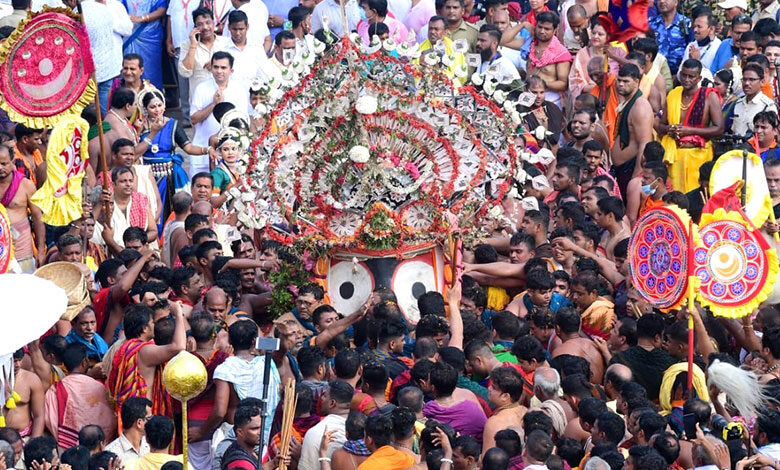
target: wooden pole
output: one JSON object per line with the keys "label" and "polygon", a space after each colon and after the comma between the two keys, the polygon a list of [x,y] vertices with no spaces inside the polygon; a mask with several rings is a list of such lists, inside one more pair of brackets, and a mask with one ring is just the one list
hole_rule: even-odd
{"label": "wooden pole", "polygon": [[[98,130],[100,153],[100,162],[102,169],[103,180],[102,185],[103,190],[108,190],[108,177],[106,151],[104,143],[104,138],[102,114],[100,103],[99,90],[97,89],[98,85],[95,72],[92,72],[91,77],[96,87],[96,91],[94,100]],[[104,202],[104,225],[110,228],[111,214],[111,202]],[[86,26],[80,1],[76,4],[82,25]]]}

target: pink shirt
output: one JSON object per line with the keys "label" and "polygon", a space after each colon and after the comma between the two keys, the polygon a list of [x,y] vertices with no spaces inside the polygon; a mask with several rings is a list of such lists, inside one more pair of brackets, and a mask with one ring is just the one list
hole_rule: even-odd
{"label": "pink shirt", "polygon": [[[408,31],[405,25],[391,16],[393,15],[389,11],[383,22],[389,28],[389,38],[393,39],[397,43],[406,42],[408,34]],[[361,19],[357,25],[357,31],[366,45],[370,44],[370,39],[368,35],[368,30],[370,26],[368,22]]]}
{"label": "pink shirt", "polygon": [[428,24],[431,17],[435,15],[435,4],[434,0],[420,0],[416,5],[412,6],[404,19],[403,23],[409,31],[414,31],[418,39],[418,43],[422,42],[420,39],[419,31]]}

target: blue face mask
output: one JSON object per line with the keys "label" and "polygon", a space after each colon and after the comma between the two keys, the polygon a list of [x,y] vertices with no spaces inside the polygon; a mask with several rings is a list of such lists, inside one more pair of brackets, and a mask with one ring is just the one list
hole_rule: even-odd
{"label": "blue face mask", "polygon": [[655,193],[655,189],[653,188],[652,184],[647,184],[649,185],[643,185],[641,188],[642,193],[648,196],[649,196]]}
{"label": "blue face mask", "polygon": [[363,8],[359,8],[360,19],[367,22],[368,20],[364,9]]}

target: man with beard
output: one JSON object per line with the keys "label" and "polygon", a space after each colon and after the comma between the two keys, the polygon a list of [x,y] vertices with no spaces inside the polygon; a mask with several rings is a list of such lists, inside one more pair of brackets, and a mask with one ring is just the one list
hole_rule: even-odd
{"label": "man with beard", "polygon": [[296,6],[289,10],[288,17],[292,25],[292,31],[296,39],[296,55],[299,57],[306,53],[314,54],[314,37],[311,33],[311,10],[302,6]]}
{"label": "man with beard", "polygon": [[569,124],[569,133],[575,139],[566,144],[566,147],[571,147],[583,152],[583,145],[592,139],[591,134],[594,128],[597,116],[591,109],[582,109],[580,111],[575,111]]}
{"label": "man with beard", "polygon": [[528,129],[533,130],[540,126],[544,128],[551,133],[544,139],[550,148],[557,144],[563,124],[563,115],[560,107],[553,102],[548,100],[549,93],[547,84],[541,76],[532,75],[527,78],[527,90],[535,95],[535,100],[530,110],[531,112],[526,114],[524,119]]}
{"label": "man with beard", "polygon": [[481,55],[481,63],[478,69],[479,74],[483,76],[487,75],[502,82],[510,81],[520,78],[517,69],[511,61],[503,56],[498,52],[498,48],[501,37],[501,33],[496,25],[485,24],[480,28],[475,50]]}
{"label": "man with beard", "polygon": [[664,135],[662,142],[665,152],[665,160],[669,167],[669,173],[674,189],[684,192],[688,192],[698,187],[698,169],[703,163],[713,158],[711,140],[723,134],[724,124],[720,104],[717,94],[711,92],[715,89],[700,87],[702,63],[697,60],[690,59],[683,62],[679,72],[681,86],[674,89],[668,94],[666,110],[657,130]]}
{"label": "man with beard", "polygon": [[280,349],[273,352],[273,358],[278,370],[283,383],[286,383],[287,379],[291,378],[297,381],[301,380],[301,376],[296,358],[298,353],[302,347],[304,336],[302,328],[296,321],[290,320],[281,323],[277,323],[275,329],[275,336],[280,339]]}
{"label": "man with beard", "polygon": [[558,16],[552,12],[546,11],[536,15],[536,24],[528,58],[528,75],[536,75],[543,79],[547,87],[546,99],[561,108],[562,95],[568,88],[568,79],[572,58],[570,53],[554,34],[559,22]]}
{"label": "man with beard", "polygon": [[626,194],[626,188],[631,178],[639,172],[641,166],[636,165],[636,156],[642,154],[645,146],[652,138],[653,111],[651,105],[642,95],[638,88],[641,72],[635,64],[623,64],[620,69],[616,82],[615,91],[621,96],[622,102],[616,109],[616,119],[615,126],[610,131],[614,137],[614,142],[611,152],[613,164],[612,172],[618,182],[621,194]]}

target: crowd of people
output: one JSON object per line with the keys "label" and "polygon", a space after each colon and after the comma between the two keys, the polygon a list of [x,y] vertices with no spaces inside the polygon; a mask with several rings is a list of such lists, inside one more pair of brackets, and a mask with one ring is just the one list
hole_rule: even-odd
{"label": "crowd of people", "polygon": [[[163,366],[182,350],[197,356],[208,372],[207,388],[187,405],[187,465],[195,470],[319,469],[566,470],[715,470],[780,469],[780,305],[768,301],[742,319],[717,318],[704,307],[661,312],[632,285],[627,259],[631,234],[644,211],[673,204],[697,222],[708,197],[714,162],[724,151],[740,147],[761,157],[775,216],[780,217],[780,157],[777,153],[780,52],[780,1],[724,0],[716,4],[658,0],[649,6],[647,28],[626,42],[613,42],[599,13],[610,9],[605,0],[348,0],[182,0],[154,1],[81,0],[94,61],[103,130],[99,133],[95,104],[82,113],[90,125],[82,216],[66,226],[48,225],[32,198],[47,179],[46,153],[50,132],[3,119],[0,135],[0,200],[13,226],[14,271],[30,273],[54,261],[74,264],[87,280],[89,300],[70,321],[60,320],[47,334],[16,352],[0,433],[0,470],[181,470],[183,462],[182,406],[162,385]],[[295,308],[276,319],[269,315],[275,272],[301,254],[272,235],[273,228],[240,230],[234,211],[224,210],[230,189],[240,176],[241,136],[222,126],[226,113],[247,114],[251,132],[265,127],[268,82],[293,82],[319,45],[354,31],[364,44],[389,39],[449,58],[437,65],[456,82],[483,90],[488,78],[508,89],[520,83],[530,98],[516,109],[521,116],[517,142],[542,148],[551,158],[524,164],[523,199],[499,205],[504,213],[476,222],[488,236],[464,249],[463,275],[445,290],[415,293],[420,319],[413,325],[390,289],[377,287],[357,312],[340,312],[330,305],[327,289],[316,279],[292,287]],[[19,22],[44,5],[76,9],[76,0],[12,0],[13,13],[0,19],[0,37],[7,39]],[[292,380],[297,400],[291,430],[283,430],[285,387]],[[279,338],[279,349],[267,355],[256,347],[258,337]],[[780,227],[770,220],[760,228],[769,243]],[[398,48],[392,57],[427,64]],[[694,349],[693,377],[688,376],[689,347]],[[107,168],[101,168],[100,147],[108,150]],[[688,318],[694,319],[694,343],[688,338]]]}

